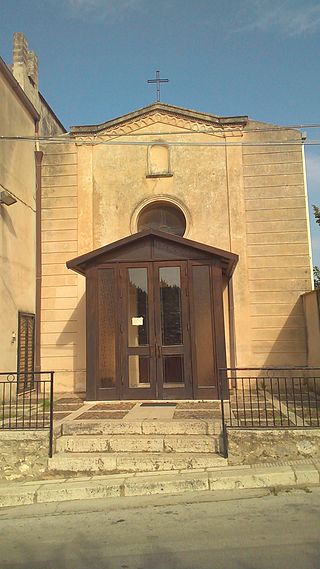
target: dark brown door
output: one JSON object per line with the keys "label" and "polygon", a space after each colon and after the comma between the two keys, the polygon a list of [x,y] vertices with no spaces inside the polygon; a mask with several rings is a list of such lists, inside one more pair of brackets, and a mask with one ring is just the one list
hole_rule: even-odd
{"label": "dark brown door", "polygon": [[184,399],[193,397],[192,382],[187,269],[187,262],[155,262],[125,265],[121,267],[122,280],[125,290],[121,319],[122,341],[122,354],[121,358],[123,398],[132,399]]}
{"label": "dark brown door", "polygon": [[155,329],[155,339],[156,353],[158,398],[163,399],[184,399],[193,397],[192,386],[191,356],[190,347],[190,328],[188,295],[187,262],[154,263]]}
{"label": "dark brown door", "polygon": [[154,309],[153,271],[151,262],[132,265],[121,265],[121,280],[124,290],[122,295],[124,300],[121,317],[121,328],[122,344],[121,355],[122,397],[129,399],[152,399],[157,397],[156,382],[156,375]]}

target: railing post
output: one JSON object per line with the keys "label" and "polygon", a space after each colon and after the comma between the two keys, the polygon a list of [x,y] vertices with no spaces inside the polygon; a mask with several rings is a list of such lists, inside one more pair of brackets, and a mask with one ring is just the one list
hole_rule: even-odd
{"label": "railing post", "polygon": [[50,412],[49,419],[49,458],[52,458],[53,454],[53,391],[54,393],[53,386],[54,373],[52,370],[50,373],[50,403],[49,414]]}
{"label": "railing post", "polygon": [[228,440],[227,429],[225,421],[224,399],[224,395],[225,391],[223,383],[223,374],[225,373],[227,379],[227,372],[223,369],[219,369],[218,375],[219,375],[220,400],[221,412],[221,426],[220,445],[220,449],[221,453],[224,458],[228,458]]}

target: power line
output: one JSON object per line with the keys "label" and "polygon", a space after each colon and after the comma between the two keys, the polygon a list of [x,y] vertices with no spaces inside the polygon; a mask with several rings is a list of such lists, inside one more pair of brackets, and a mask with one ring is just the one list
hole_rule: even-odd
{"label": "power line", "polygon": [[[35,142],[57,144],[72,144],[76,143],[80,145],[96,146],[100,145],[119,146],[123,145],[130,146],[148,146],[156,141],[136,141],[106,140],[102,140],[97,137],[90,140],[79,140],[71,138],[66,139],[51,137],[0,136],[0,141],[31,142]],[[202,142],[165,141],[166,146],[197,146],[201,147],[222,146],[222,147],[229,146],[265,146],[269,147],[276,146],[320,146],[320,140],[311,140],[309,141],[293,139],[294,140],[280,141],[226,141],[226,140],[210,142],[200,141]],[[129,136],[127,135],[113,135],[113,137],[118,139],[121,136]],[[163,135],[166,133],[157,133],[158,137]],[[148,132],[148,136],[152,135]]]}

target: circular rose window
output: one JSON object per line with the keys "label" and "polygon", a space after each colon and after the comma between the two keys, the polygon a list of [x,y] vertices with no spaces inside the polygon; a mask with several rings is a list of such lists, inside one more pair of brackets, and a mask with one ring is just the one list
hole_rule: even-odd
{"label": "circular rose window", "polygon": [[177,207],[171,204],[157,202],[149,205],[144,208],[139,215],[137,224],[138,228],[138,231],[143,231],[149,229],[153,229],[173,234],[180,236],[184,235],[186,228],[186,220],[182,211]]}

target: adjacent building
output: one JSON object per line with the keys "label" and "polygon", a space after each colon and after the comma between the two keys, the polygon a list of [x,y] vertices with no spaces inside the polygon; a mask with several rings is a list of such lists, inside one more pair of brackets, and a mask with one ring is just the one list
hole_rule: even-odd
{"label": "adjacent building", "polygon": [[[14,37],[13,64],[10,69],[0,57],[0,235],[0,335],[1,341],[0,372],[8,372],[18,370],[33,369],[40,354],[36,349],[36,330],[40,325],[40,318],[36,319],[37,303],[39,316],[41,271],[40,258],[40,219],[41,197],[40,190],[42,153],[35,139],[42,135],[62,134],[65,130],[38,90],[38,64],[36,55],[28,49],[27,42],[23,34],[17,33]],[[38,250],[36,246],[36,236],[38,228]],[[38,286],[38,303],[36,291]]]}

